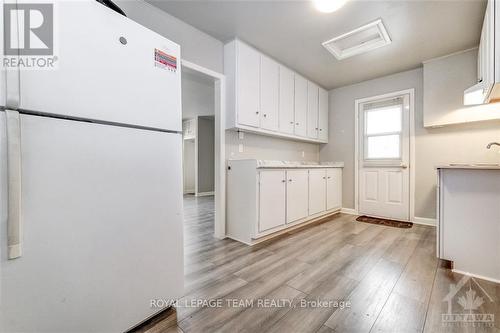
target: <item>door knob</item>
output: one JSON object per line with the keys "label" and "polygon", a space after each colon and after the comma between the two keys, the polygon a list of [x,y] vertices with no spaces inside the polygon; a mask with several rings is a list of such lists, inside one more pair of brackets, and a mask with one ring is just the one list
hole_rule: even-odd
{"label": "door knob", "polygon": [[401,164],[401,168],[406,169],[409,167],[405,164]]}

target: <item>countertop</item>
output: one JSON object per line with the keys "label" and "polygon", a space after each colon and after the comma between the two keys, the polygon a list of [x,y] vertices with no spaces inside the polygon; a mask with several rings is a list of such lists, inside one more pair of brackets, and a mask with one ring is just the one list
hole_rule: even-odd
{"label": "countertop", "polygon": [[451,163],[449,164],[436,166],[436,169],[456,169],[477,170],[500,170],[500,164],[488,163],[469,163],[471,164],[465,163]]}
{"label": "countertop", "polygon": [[325,162],[319,163],[311,162],[289,161],[283,161],[261,160],[257,160],[257,168],[263,169],[264,168],[276,168],[280,169],[289,168],[308,168],[306,169],[315,168],[344,168],[344,162]]}

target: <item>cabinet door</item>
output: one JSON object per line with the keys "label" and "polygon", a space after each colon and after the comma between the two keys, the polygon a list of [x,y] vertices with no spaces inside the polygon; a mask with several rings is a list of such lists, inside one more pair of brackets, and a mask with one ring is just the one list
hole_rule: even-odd
{"label": "cabinet door", "polygon": [[319,88],[319,119],[318,123],[319,131],[318,137],[321,141],[328,142],[328,125],[329,127],[328,118],[328,111],[329,113],[328,104],[328,93],[326,90]]}
{"label": "cabinet door", "polygon": [[279,226],[285,225],[285,206],[286,192],[285,194],[286,184],[285,171],[261,171],[259,174],[260,177],[259,182],[259,232],[261,232],[275,228]]}
{"label": "cabinet door", "polygon": [[326,169],[310,169],[309,172],[309,215],[313,215],[322,212],[326,210]]}
{"label": "cabinet door", "polygon": [[326,170],[327,176],[327,191],[326,195],[327,199],[327,210],[329,210],[341,208],[342,196],[342,173],[341,169],[337,168],[332,168]]}
{"label": "cabinet door", "polygon": [[257,51],[242,43],[237,43],[237,101],[238,106],[237,111],[237,120],[239,124],[256,127],[259,127],[260,123],[260,67],[260,55]]}
{"label": "cabinet door", "polygon": [[294,116],[294,73],[285,67],[280,65],[279,82],[279,130],[284,133],[293,134],[294,132],[294,125],[295,121]]}
{"label": "cabinet door", "polygon": [[286,212],[287,210],[286,219],[287,223],[290,223],[308,216],[308,170],[290,170],[286,172],[287,178],[287,193],[286,197],[287,199]]}
{"label": "cabinet door", "polygon": [[319,130],[318,125],[318,92],[319,94],[318,86],[308,81],[307,84],[307,136],[311,138],[318,138],[318,134]]}
{"label": "cabinet door", "polygon": [[295,75],[295,89],[294,104],[295,108],[294,112],[295,118],[295,124],[294,131],[295,135],[306,137],[307,133],[307,129],[306,125],[307,119],[307,80],[306,80],[298,75]]}
{"label": "cabinet door", "polygon": [[261,55],[261,63],[260,70],[261,74],[260,93],[261,98],[260,102],[261,128],[272,130],[278,130],[278,117],[279,83],[279,64],[267,57]]}

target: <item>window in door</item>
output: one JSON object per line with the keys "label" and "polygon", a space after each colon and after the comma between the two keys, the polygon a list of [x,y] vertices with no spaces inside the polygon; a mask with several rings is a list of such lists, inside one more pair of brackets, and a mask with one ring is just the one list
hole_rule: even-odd
{"label": "window in door", "polygon": [[403,112],[401,103],[388,106],[380,107],[365,107],[365,113],[364,117],[365,121],[364,132],[364,157],[365,161],[384,160],[395,160],[400,161],[402,157],[402,112]]}

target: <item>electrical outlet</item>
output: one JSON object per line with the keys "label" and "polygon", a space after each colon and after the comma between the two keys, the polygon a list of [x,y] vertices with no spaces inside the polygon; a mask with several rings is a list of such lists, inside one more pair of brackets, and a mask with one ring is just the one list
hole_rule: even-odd
{"label": "electrical outlet", "polygon": [[243,144],[239,144],[238,149],[239,153],[243,153],[244,149]]}
{"label": "electrical outlet", "polygon": [[302,151],[302,156],[304,159],[305,155],[305,151]]}

